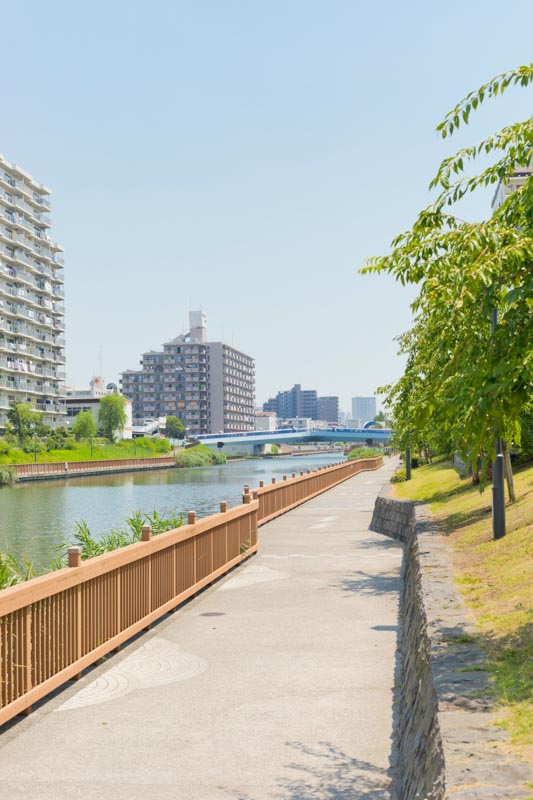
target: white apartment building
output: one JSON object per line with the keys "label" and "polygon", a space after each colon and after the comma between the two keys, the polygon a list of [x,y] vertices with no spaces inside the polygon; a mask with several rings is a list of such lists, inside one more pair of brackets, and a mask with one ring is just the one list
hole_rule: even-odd
{"label": "white apartment building", "polygon": [[44,423],[55,427],[65,422],[65,407],[61,399],[65,365],[63,265],[63,248],[52,241],[50,231],[50,189],[36,181],[18,166],[11,164],[0,155],[0,432],[4,429],[10,405],[15,402],[29,403],[42,414]]}
{"label": "white apartment building", "polygon": [[278,426],[278,420],[277,416],[274,412],[256,411],[255,414],[255,431],[264,431],[269,432],[277,430]]}
{"label": "white apartment building", "polygon": [[355,427],[362,427],[367,422],[374,420],[377,410],[377,402],[375,396],[368,397],[362,396],[352,397],[352,419],[361,423]]}

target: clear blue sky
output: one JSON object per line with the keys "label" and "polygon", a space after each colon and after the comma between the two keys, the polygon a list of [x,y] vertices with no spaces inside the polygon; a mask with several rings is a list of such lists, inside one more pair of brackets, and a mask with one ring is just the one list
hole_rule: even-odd
{"label": "clear blue sky", "polygon": [[[121,370],[138,366],[140,354],[186,330],[190,304],[207,312],[209,339],[223,339],[256,358],[258,402],[296,382],[325,394],[338,394],[345,409],[352,395],[372,393],[379,385],[396,379],[403,369],[393,338],[409,326],[409,303],[414,294],[386,278],[355,275],[367,256],[386,252],[392,236],[408,227],[428,199],[427,186],[441,159],[460,145],[532,113],[532,90],[515,90],[484,109],[464,135],[443,143],[433,130],[444,114],[462,96],[497,73],[533,60],[533,5],[530,0],[414,2],[200,0],[193,2],[51,2],[2,5],[2,52],[0,152],[53,189],[53,235],[66,248],[67,379],[83,386],[98,369],[100,346],[106,380],[117,380]],[[481,219],[489,214],[490,196],[479,195],[462,212]]]}

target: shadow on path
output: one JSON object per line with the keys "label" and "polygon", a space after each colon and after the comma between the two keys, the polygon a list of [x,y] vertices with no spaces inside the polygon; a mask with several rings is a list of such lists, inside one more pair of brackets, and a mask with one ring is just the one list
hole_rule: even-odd
{"label": "shadow on path", "polygon": [[328,588],[337,588],[346,593],[356,593],[363,596],[380,596],[393,592],[398,595],[401,587],[401,578],[396,574],[389,575],[385,574],[378,575],[365,572],[361,570],[357,570],[341,580],[328,584]]}
{"label": "shadow on path", "polygon": [[[278,779],[277,785],[272,787],[272,797],[281,800],[392,800],[390,771],[352,757],[332,743],[322,741],[314,746],[300,742],[286,742],[286,746],[294,751],[296,757],[302,760],[286,763],[283,768],[289,773],[287,777]],[[254,796],[245,792],[237,791],[232,794],[238,800],[254,800]]]}

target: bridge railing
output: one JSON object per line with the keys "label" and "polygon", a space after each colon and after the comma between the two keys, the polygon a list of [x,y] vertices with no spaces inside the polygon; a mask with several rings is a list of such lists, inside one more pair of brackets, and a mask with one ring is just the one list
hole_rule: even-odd
{"label": "bridge railing", "polygon": [[188,524],[152,538],[150,526],[143,527],[143,541],[82,562],[80,548],[69,548],[69,566],[0,591],[0,725],[20,713],[28,712],[33,704],[142,630],[257,551],[258,547],[258,526],[362,471],[377,469],[382,463],[381,457],[338,464],[258,488],[252,492],[246,486],[242,504],[226,511],[226,503],[221,503],[221,512],[197,521],[194,512],[189,512]]}
{"label": "bridge railing", "polygon": [[283,475],[283,480],[279,483],[275,477],[270,485],[264,485],[260,484],[259,488],[253,490],[252,495],[259,503],[258,520],[261,525],[357,474],[362,471],[375,470],[383,465],[383,456],[377,458],[353,460],[320,468],[312,471],[300,472],[299,477],[293,472],[291,477]]}

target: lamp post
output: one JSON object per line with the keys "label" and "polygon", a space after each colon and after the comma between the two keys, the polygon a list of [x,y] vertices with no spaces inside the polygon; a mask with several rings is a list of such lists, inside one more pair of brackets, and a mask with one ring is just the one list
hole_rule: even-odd
{"label": "lamp post", "polygon": [[[503,538],[506,534],[505,505],[504,482],[504,458],[502,450],[502,439],[500,435],[500,431],[497,431],[495,445],[496,455],[492,467],[492,508],[493,538],[498,539]],[[496,306],[492,309],[491,330],[491,337],[494,341],[498,319]]]}

